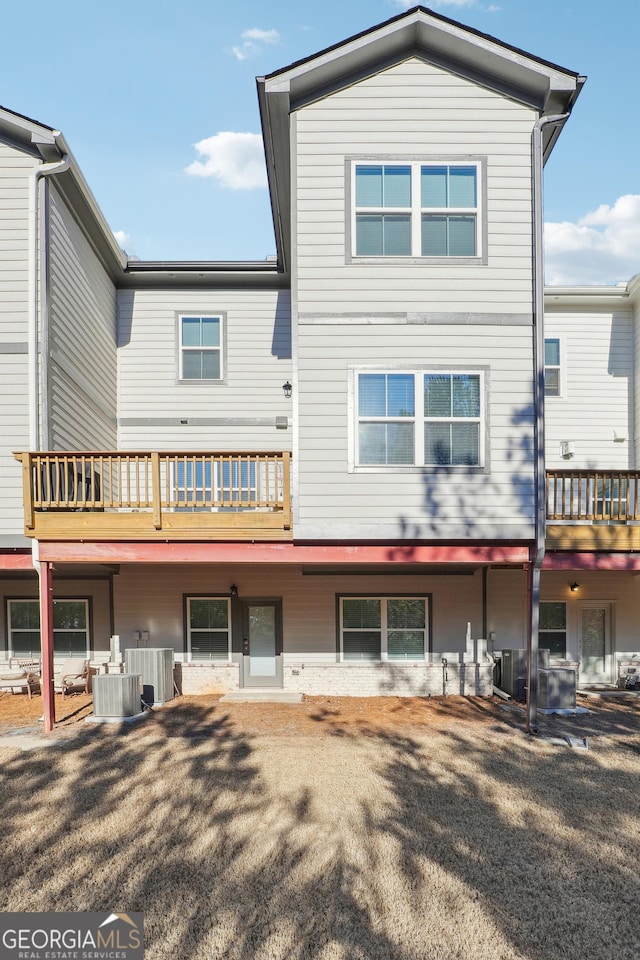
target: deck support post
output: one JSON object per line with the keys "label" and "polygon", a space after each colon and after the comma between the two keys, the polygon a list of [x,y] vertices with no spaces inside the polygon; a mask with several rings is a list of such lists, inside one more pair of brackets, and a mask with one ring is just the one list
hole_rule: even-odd
{"label": "deck support post", "polygon": [[44,732],[48,733],[53,730],[55,723],[55,702],[53,684],[53,566],[51,562],[41,561],[39,565],[39,594],[42,665],[41,682],[43,705]]}

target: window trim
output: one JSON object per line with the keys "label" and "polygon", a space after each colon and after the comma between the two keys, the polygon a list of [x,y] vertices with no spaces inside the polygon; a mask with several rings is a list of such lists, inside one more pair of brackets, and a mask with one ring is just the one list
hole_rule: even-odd
{"label": "window trim", "polygon": [[[11,604],[18,602],[26,602],[35,604],[38,612],[38,621],[40,621],[40,598],[27,596],[6,596],[5,601],[5,647],[8,657],[23,658],[28,655],[16,653],[13,647],[12,638],[14,632],[11,625]],[[93,618],[92,597],[83,596],[66,596],[54,598],[53,604],[64,603],[84,603],[86,614],[86,626],[84,631],[86,642],[84,654],[75,654],[87,659],[91,658],[93,631]],[[53,635],[54,657],[59,660],[70,658],[75,655],[56,652],[55,645],[55,634],[61,632],[70,632],[53,629]],[[32,655],[42,657],[41,640],[41,625],[37,628],[40,638],[40,653]],[[83,631],[77,630],[72,632],[80,633]],[[33,632],[31,631],[17,631],[21,632]]]}
{"label": "window trim", "polygon": [[[432,649],[432,594],[419,592],[370,593],[364,592],[337,593],[335,597],[336,605],[336,655],[338,662],[350,664],[363,665],[386,662],[394,664],[428,662]],[[343,648],[343,603],[344,599],[369,599],[380,600],[385,606],[381,610],[381,657],[376,659],[345,659]],[[425,607],[424,650],[423,656],[415,658],[396,659],[388,657],[388,634],[386,607],[387,601],[396,599],[419,599],[424,601]]]}
{"label": "window trim", "polygon": [[[428,264],[454,266],[467,265],[487,265],[487,156],[469,155],[387,155],[373,156],[369,155],[352,155],[345,158],[345,263]],[[419,189],[414,189],[414,177],[420,183],[420,166],[475,166],[477,170],[476,184],[477,192],[475,212],[476,220],[476,252],[474,256],[424,256],[413,251],[421,249],[421,216],[423,211]],[[356,167],[365,165],[374,166],[412,166],[412,201],[411,211],[412,254],[408,255],[360,255],[356,253]],[[440,208],[444,211],[459,212],[458,208]],[[397,212],[395,208],[389,208],[389,212]],[[424,208],[427,213],[432,208]]]}
{"label": "window trim", "polygon": [[[445,471],[449,474],[462,473],[489,473],[489,439],[488,435],[489,417],[489,368],[478,364],[472,367],[444,365],[430,365],[422,367],[395,367],[387,365],[383,367],[349,367],[349,420],[350,428],[348,473],[381,472],[414,472]],[[477,375],[480,379],[480,410],[479,423],[478,464],[438,464],[424,463],[424,424],[428,421],[423,412],[418,412],[419,404],[423,409],[424,376],[429,374],[444,375]],[[398,418],[359,417],[359,377],[367,374],[398,374],[413,375],[415,384],[415,408],[413,417]],[[377,464],[359,463],[359,428],[361,420],[380,420],[384,422],[410,422],[414,424],[414,462],[410,464]],[[457,418],[447,418],[448,423]]]}
{"label": "window trim", "polygon": [[[226,316],[225,312],[206,309],[201,311],[197,310],[179,311],[176,314],[177,375],[178,384],[192,385],[203,384],[209,385],[224,382],[226,374]],[[185,348],[182,343],[182,323],[183,319],[219,319],[220,339],[219,347],[209,347]],[[184,352],[189,350],[202,349],[212,353],[217,352],[219,356],[220,374],[218,378],[189,378],[184,376],[183,368]]]}
{"label": "window trim", "polygon": [[[199,664],[225,664],[233,662],[233,652],[232,648],[233,634],[233,614],[230,595],[226,594],[189,593],[183,595],[183,627],[184,641],[183,645],[185,662]],[[228,638],[226,658],[193,659],[190,620],[190,604],[191,600],[216,600],[225,601],[227,606],[227,625]]]}

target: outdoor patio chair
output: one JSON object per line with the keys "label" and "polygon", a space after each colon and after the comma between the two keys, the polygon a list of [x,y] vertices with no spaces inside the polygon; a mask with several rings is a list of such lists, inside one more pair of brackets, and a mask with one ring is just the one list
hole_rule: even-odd
{"label": "outdoor patio chair", "polygon": [[63,700],[69,693],[89,692],[89,681],[90,675],[89,660],[81,658],[71,658],[61,662],[60,668],[55,670],[54,675],[54,691],[62,694]]}
{"label": "outdoor patio chair", "polygon": [[0,689],[11,690],[11,692],[26,690],[30,700],[33,691],[40,686],[40,661],[36,659],[11,658],[9,668],[5,670],[0,670]]}

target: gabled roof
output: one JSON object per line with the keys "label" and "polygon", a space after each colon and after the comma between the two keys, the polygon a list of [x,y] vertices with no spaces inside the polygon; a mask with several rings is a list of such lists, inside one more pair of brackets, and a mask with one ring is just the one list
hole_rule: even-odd
{"label": "gabled roof", "polygon": [[56,162],[67,156],[70,161],[68,170],[56,176],[57,184],[87,231],[106,268],[114,280],[118,280],[126,263],[126,257],[121,250],[61,132],[51,127],[16,112],[0,106],[0,137],[41,162]]}
{"label": "gabled roof", "polygon": [[[315,54],[257,80],[266,155],[279,258],[288,269],[290,244],[290,209],[289,114],[293,110],[374,74],[412,56],[416,56],[530,106],[542,116],[569,113],[586,79],[575,72],[556,65],[420,6],[416,7]],[[556,125],[546,127],[543,134],[544,156],[546,160],[561,129]]]}

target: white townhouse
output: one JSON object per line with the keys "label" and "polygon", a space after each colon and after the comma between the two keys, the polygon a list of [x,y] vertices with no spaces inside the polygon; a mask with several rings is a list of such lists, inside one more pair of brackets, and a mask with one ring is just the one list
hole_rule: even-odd
{"label": "white townhouse", "polygon": [[[419,7],[257,81],[278,257],[260,262],[129,262],[118,247],[61,133],[4,108],[0,112],[0,604],[6,658],[41,654],[107,660],[113,635],[123,646],[173,647],[184,692],[274,687],[311,694],[489,694],[493,688],[489,653],[506,648],[548,646],[556,660],[578,665],[583,682],[616,682],[616,659],[637,650],[637,526],[634,385],[638,287],[548,291],[545,330],[541,259],[542,169],[581,89],[584,77]],[[547,411],[547,471],[544,460],[544,407]]]}

